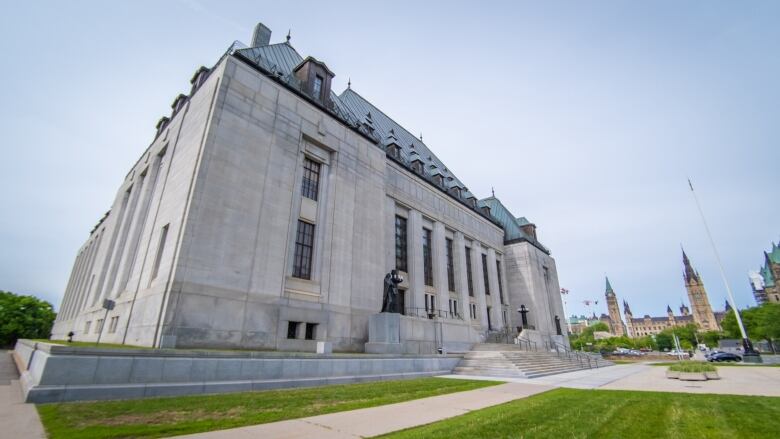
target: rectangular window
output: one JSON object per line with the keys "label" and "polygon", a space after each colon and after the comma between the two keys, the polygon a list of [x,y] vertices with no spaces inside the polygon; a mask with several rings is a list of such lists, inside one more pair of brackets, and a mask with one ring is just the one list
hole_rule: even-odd
{"label": "rectangular window", "polygon": [[103,327],[104,320],[102,319],[98,319],[96,322],[95,333],[99,333],[102,331]]}
{"label": "rectangular window", "polygon": [[313,95],[317,98],[321,98],[322,87],[323,83],[323,79],[320,75],[315,75],[314,81],[313,84]]}
{"label": "rectangular window", "polygon": [[481,255],[482,259],[483,276],[485,292],[486,295],[490,295],[490,290],[488,273],[487,260],[487,256],[484,254]]}
{"label": "rectangular window", "polygon": [[316,330],[317,324],[311,323],[306,323],[305,330],[305,339],[308,340],[314,340],[316,335]]}
{"label": "rectangular window", "polygon": [[455,291],[454,261],[453,254],[453,243],[452,239],[446,238],[446,261],[447,267],[448,287],[449,291]]}
{"label": "rectangular window", "polygon": [[500,301],[501,305],[505,304],[504,300],[503,291],[502,280],[501,263],[497,259],[496,264],[498,282]]}
{"label": "rectangular window", "polygon": [[304,160],[304,170],[301,190],[302,196],[317,201],[318,199],[318,192],[320,172],[321,165],[307,157]]}
{"label": "rectangular window", "polygon": [[297,333],[300,322],[289,321],[288,323],[287,336],[288,339],[296,339],[297,337]]}
{"label": "rectangular window", "polygon": [[89,333],[92,321],[86,321],[85,324],[84,329],[84,333],[87,334]]}
{"label": "rectangular window", "polygon": [[449,308],[450,314],[452,317],[456,317],[459,315],[458,306],[458,301],[455,299],[450,299],[449,302]]}
{"label": "rectangular window", "polygon": [[407,241],[407,219],[400,216],[395,216],[395,245],[396,265],[396,269],[404,272],[408,272]]}
{"label": "rectangular window", "polygon": [[426,286],[433,286],[432,260],[431,241],[431,236],[432,234],[430,230],[423,228],[423,251],[424,273],[424,282]]}
{"label": "rectangular window", "polygon": [[299,220],[296,238],[294,254],[293,276],[302,279],[311,279],[311,271],[313,252],[314,230],[315,225]]}
{"label": "rectangular window", "polygon": [[110,322],[108,332],[111,333],[115,333],[118,324],[119,316],[113,316],[110,320]]}
{"label": "rectangular window", "polygon": [[473,297],[474,295],[473,283],[472,274],[471,251],[470,247],[466,247],[465,250],[466,257],[467,279],[468,294]]}
{"label": "rectangular window", "polygon": [[435,313],[435,295],[425,293],[425,305],[426,315],[430,315]]}
{"label": "rectangular window", "polygon": [[152,276],[150,282],[156,278],[158,274],[160,265],[168,234],[169,224],[166,224],[161,231],[160,238],[158,244],[158,248],[153,267],[152,272]]}
{"label": "rectangular window", "polygon": [[472,304],[474,303],[470,304],[470,313],[471,319],[477,319],[476,304]]}

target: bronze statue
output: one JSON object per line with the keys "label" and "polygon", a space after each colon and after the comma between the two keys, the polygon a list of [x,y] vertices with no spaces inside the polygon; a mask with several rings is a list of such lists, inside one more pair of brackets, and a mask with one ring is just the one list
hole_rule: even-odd
{"label": "bronze statue", "polygon": [[397,285],[404,280],[398,275],[397,270],[393,270],[384,277],[384,289],[383,302],[381,312],[400,313],[398,299],[398,294],[399,294]]}

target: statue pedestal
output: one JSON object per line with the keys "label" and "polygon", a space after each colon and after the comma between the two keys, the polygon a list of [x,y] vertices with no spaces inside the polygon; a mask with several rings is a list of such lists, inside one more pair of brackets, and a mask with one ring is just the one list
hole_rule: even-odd
{"label": "statue pedestal", "polygon": [[400,338],[401,315],[397,313],[390,313],[384,312],[369,316],[369,342],[365,344],[365,352],[370,353],[393,354],[399,354],[403,352],[403,347]]}

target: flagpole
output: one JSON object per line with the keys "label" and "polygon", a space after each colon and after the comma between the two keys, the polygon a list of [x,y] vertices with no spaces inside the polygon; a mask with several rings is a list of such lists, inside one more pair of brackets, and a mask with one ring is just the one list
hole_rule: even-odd
{"label": "flagpole", "polygon": [[729,284],[718,252],[703,211],[690,179],[688,179],[689,186],[699,213],[715,257],[723,281],[736,318],[737,323],[742,337],[744,351],[743,358],[746,362],[761,362],[760,355],[754,349],[745,329],[733,295]]}

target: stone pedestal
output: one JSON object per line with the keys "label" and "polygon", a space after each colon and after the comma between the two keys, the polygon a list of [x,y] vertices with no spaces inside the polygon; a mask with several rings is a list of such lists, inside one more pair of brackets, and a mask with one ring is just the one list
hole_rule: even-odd
{"label": "stone pedestal", "polygon": [[369,342],[365,344],[365,353],[376,353],[399,354],[403,352],[403,346],[400,339],[401,315],[397,313],[380,313],[369,316]]}

